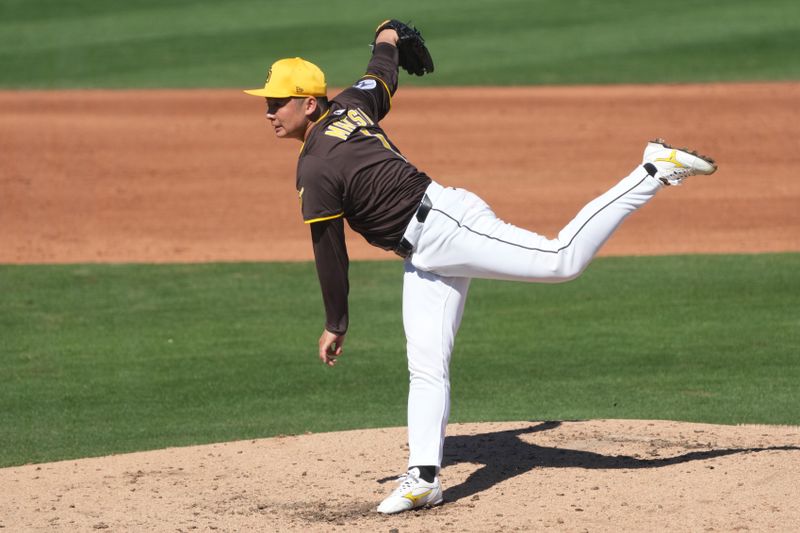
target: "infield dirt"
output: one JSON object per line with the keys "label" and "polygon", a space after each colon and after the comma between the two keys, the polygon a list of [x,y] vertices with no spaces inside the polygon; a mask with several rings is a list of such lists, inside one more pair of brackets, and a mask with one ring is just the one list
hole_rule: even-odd
{"label": "infield dirt", "polygon": [[[523,422],[452,425],[443,472],[446,504],[433,510],[383,518],[372,511],[405,466],[405,431],[400,428],[284,437],[0,469],[0,528],[10,531],[517,531],[794,531],[800,529],[800,429],[792,427],[716,426],[668,421]],[[717,157],[720,172],[667,192],[628,220],[602,251],[605,255],[800,251],[800,107],[800,83],[630,87],[402,89],[384,126],[408,158],[442,184],[463,186],[483,196],[505,220],[553,236],[583,204],[638,165],[646,139],[658,136]],[[263,116],[264,103],[235,91],[0,92],[0,263],[265,261],[311,259],[308,230],[301,222],[293,183],[298,144],[274,139]],[[350,234],[351,258],[394,259]]]}
{"label": "infield dirt", "polygon": [[[800,163],[800,83],[775,84],[522,88],[401,89],[383,126],[410,161],[444,185],[464,187],[482,196],[504,220],[552,237],[588,201],[608,188],[639,164],[646,140],[657,137],[710,154],[719,161],[720,171],[711,178],[696,178],[688,185],[668,191],[627,221],[600,253],[621,255],[640,254],[791,251],[800,249]],[[0,263],[83,262],[174,262],[311,259],[309,230],[301,221],[294,174],[300,143],[275,139],[267,122],[263,100],[234,91],[0,92],[0,228]],[[384,252],[370,247],[358,235],[348,235],[350,257],[392,259]]]}
{"label": "infield dirt", "polygon": [[800,473],[800,429],[784,427],[721,426],[655,421],[598,420],[567,422],[524,422],[451,425],[442,475],[445,503],[441,507],[386,517],[373,511],[379,501],[393,489],[392,480],[405,466],[404,428],[280,437],[19,467],[0,470],[3,493],[0,521],[9,531],[287,531],[453,532],[532,531],[796,531],[800,520],[798,477]]}

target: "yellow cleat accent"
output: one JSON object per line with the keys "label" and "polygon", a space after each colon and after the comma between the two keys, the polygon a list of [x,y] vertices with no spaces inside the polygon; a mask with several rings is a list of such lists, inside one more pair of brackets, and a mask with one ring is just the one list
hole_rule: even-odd
{"label": "yellow cleat accent", "polygon": [[432,490],[429,490],[421,494],[415,496],[411,493],[410,493],[403,495],[403,497],[409,500],[414,504],[420,499],[430,494],[431,494]]}
{"label": "yellow cleat accent", "polygon": [[656,162],[661,161],[674,164],[678,168],[684,168],[686,167],[675,158],[677,150],[673,149],[670,154],[668,158],[656,158],[655,160]]}

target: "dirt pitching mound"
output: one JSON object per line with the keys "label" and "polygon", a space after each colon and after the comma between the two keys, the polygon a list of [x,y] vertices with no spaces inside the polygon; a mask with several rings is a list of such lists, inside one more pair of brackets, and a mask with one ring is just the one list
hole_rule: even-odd
{"label": "dirt pitching mound", "polygon": [[374,512],[377,503],[394,488],[393,478],[405,468],[405,428],[395,428],[293,436],[155,451],[0,469],[0,525],[8,530],[117,531],[469,531],[525,531],[550,529],[568,531],[789,531],[800,525],[800,427],[730,426],[652,421],[599,420],[594,421],[451,424],[442,473],[445,501],[441,507],[386,517]]}

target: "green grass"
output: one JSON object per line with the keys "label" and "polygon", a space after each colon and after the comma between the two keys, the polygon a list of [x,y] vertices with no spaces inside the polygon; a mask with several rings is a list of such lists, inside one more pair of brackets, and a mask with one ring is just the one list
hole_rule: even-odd
{"label": "green grass", "polygon": [[0,4],[0,88],[250,87],[262,84],[268,65],[277,58],[300,55],[318,63],[328,74],[331,86],[345,86],[362,72],[368,58],[373,28],[388,15],[414,22],[423,30],[437,65],[436,74],[419,79],[403,78],[404,83],[428,85],[460,85],[559,84],[800,79],[800,56],[796,52],[796,37],[800,32],[800,4],[795,0],[676,0],[660,4],[646,4],[636,0],[475,0],[407,1],[400,4],[343,0],[332,4],[308,1],[284,2],[257,0],[191,0],[104,2],[92,0],[3,0]]}
{"label": "green grass", "polygon": [[[322,326],[322,308],[313,264],[101,265],[0,266],[0,466],[182,445],[313,431],[404,425],[407,377],[400,312],[401,264],[395,261],[352,264],[352,325],[341,364],[332,370],[319,364],[315,345]],[[800,254],[598,259],[580,279],[562,286],[474,281],[453,360],[453,421],[539,419],[648,418],[730,423],[798,424],[800,320]]]}

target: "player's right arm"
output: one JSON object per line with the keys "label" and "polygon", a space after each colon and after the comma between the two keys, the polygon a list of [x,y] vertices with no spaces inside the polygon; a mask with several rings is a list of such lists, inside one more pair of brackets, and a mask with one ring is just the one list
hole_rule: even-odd
{"label": "player's right arm", "polygon": [[349,262],[345,244],[343,222],[341,218],[311,223],[311,232],[316,265],[326,316],[325,327],[319,341],[319,356],[323,363],[332,366],[336,363],[336,358],[342,354],[342,348],[348,324],[348,295],[349,289],[348,270]]}
{"label": "player's right arm", "polygon": [[319,356],[324,363],[332,366],[337,356],[341,354],[342,345],[348,326],[348,301],[349,283],[348,276],[349,260],[346,247],[343,221],[344,207],[342,202],[343,192],[343,181],[341,176],[335,169],[339,167],[327,159],[310,154],[302,156],[298,165],[297,187],[304,222],[310,226],[314,255],[325,311],[325,327],[319,342]]}
{"label": "player's right arm", "polygon": [[349,262],[345,241],[343,219],[337,218],[329,220],[319,221],[310,224],[314,255],[326,316],[325,331],[344,337],[349,324],[348,313],[348,304],[349,282],[348,276]]}

